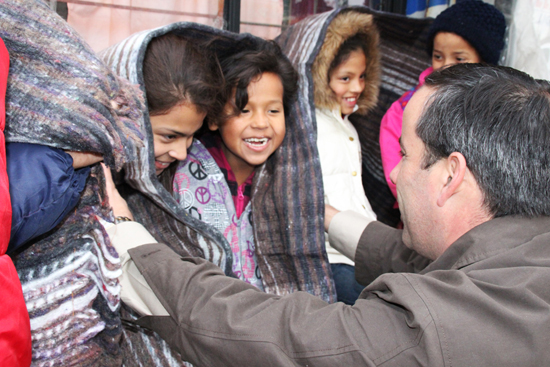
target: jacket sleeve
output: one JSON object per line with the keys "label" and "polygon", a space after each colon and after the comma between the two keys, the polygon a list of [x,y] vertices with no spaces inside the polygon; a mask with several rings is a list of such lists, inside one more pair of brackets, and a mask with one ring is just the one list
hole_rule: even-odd
{"label": "jacket sleeve", "polygon": [[395,101],[390,107],[383,117],[380,126],[380,135],[379,139],[380,145],[382,164],[386,181],[395,198],[397,197],[395,184],[391,182],[390,175],[391,172],[399,162],[401,158],[400,153],[401,148],[399,142],[402,130],[403,109],[399,101]]}
{"label": "jacket sleeve", "polygon": [[157,242],[145,228],[141,224],[132,221],[117,224],[111,223],[103,223],[104,227],[109,235],[111,243],[118,252],[121,262],[121,267],[122,273],[119,277],[119,282],[121,286],[120,298],[126,304],[141,315],[155,315],[162,316],[168,314],[135,265],[128,253],[129,249],[145,244]]}
{"label": "jacket sleeve", "polygon": [[355,255],[355,261],[356,265],[355,272],[356,280],[363,285],[368,285],[379,276],[386,273],[417,273],[424,269],[431,261],[405,246],[402,240],[402,231],[386,225],[380,222],[376,221],[367,225],[360,238],[357,247]]}
{"label": "jacket sleeve", "polygon": [[12,208],[12,220],[11,235],[8,252],[13,251],[30,240],[53,229],[77,204],[90,171],[89,166],[75,171],[72,166],[72,157],[62,150],[40,145],[17,143],[10,143],[5,146],[7,150],[7,167]]}
{"label": "jacket sleeve", "polygon": [[365,291],[353,307],[341,303],[329,304],[305,292],[296,292],[283,297],[264,293],[244,282],[225,276],[221,269],[203,259],[180,257],[164,244],[150,244],[128,250],[132,259],[170,315],[142,317],[137,323],[155,331],[182,355],[184,359],[196,365],[225,366],[266,365],[266,360],[270,366],[371,366],[383,364],[389,366],[419,365],[429,360],[432,365],[442,365],[441,350],[432,318],[424,302],[404,275],[392,274],[392,284],[386,287],[383,298]]}

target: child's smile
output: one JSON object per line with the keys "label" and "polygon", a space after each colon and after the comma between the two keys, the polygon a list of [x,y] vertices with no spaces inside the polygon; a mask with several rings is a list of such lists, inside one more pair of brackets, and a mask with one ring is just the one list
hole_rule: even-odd
{"label": "child's smile", "polygon": [[211,130],[219,129],[223,144],[222,148],[228,162],[236,177],[239,184],[245,181],[257,165],[263,164],[269,157],[282,143],[285,133],[285,120],[283,104],[283,86],[278,75],[271,73],[264,73],[257,79],[249,84],[247,89],[248,95],[248,103],[238,116],[231,117],[219,126],[213,124],[209,126]]}
{"label": "child's smile", "polygon": [[365,80],[366,58],[362,51],[352,51],[347,59],[336,67],[330,74],[329,85],[335,95],[336,101],[339,104],[342,115],[347,115],[353,112],[357,104],[358,99],[365,87]]}
{"label": "child's smile", "polygon": [[258,150],[258,148],[264,149],[262,148],[265,147],[269,140],[269,138],[264,138],[266,137],[262,138],[252,138],[244,139],[244,140],[249,146],[252,149]]}
{"label": "child's smile", "polygon": [[154,143],[155,166],[156,174],[159,175],[173,162],[177,160],[184,160],[187,155],[187,150],[193,142],[193,137],[196,131],[201,127],[206,114],[198,111],[194,105],[182,103],[173,107],[167,113],[150,117]]}

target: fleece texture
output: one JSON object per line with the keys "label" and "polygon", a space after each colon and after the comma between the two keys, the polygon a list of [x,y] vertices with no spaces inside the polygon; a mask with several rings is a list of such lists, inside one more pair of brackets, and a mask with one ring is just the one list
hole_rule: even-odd
{"label": "fleece texture", "polygon": [[[286,121],[287,134],[280,148],[262,165],[258,167],[252,185],[252,207],[256,257],[262,276],[262,283],[266,292],[282,295],[298,291],[305,291],[318,296],[329,302],[336,300],[329,264],[323,244],[322,193],[306,177],[317,174],[312,163],[312,151],[316,141],[302,138],[309,130],[295,118],[291,111]],[[129,163],[125,169],[125,180],[131,187],[126,194],[134,216],[148,229],[159,242],[165,243],[182,255],[186,253],[205,258],[219,266],[230,276],[234,276],[232,269],[233,258],[231,247],[221,232],[212,225],[201,221],[193,211],[178,203],[155,177],[152,134],[149,116],[146,112],[139,122],[147,136],[146,146],[140,153],[139,160]],[[102,56],[117,74],[127,78],[133,83],[143,85],[143,59],[148,43],[154,38],[170,32],[193,41],[207,42],[220,58],[244,49],[254,49],[266,41],[248,34],[236,34],[193,23],[176,23],[167,26],[136,34],[103,52]]]}
{"label": "fleece texture", "polygon": [[[10,54],[10,71],[6,99],[6,141],[32,143],[70,150],[95,152],[102,154],[106,163],[115,171],[134,159],[143,142],[144,135],[135,122],[141,117],[144,109],[142,93],[128,82],[116,76],[68,24],[50,9],[45,2],[34,0],[16,0],[0,3],[0,33]],[[113,220],[104,189],[104,178],[101,168],[97,165],[92,169],[77,207],[57,228],[30,244],[13,257],[20,280],[30,319],[33,366],[121,366],[124,353],[119,293],[120,260],[100,222]]]}
{"label": "fleece texture", "polygon": [[[378,98],[374,100],[374,106],[366,113],[368,106],[348,116],[358,133],[362,152],[362,179],[365,192],[378,220],[395,227],[400,220],[399,210],[393,208],[395,199],[386,183],[381,161],[379,141],[380,122],[384,114],[393,102],[406,91],[414,87],[420,73],[430,65],[430,61],[425,52],[428,31],[433,19],[415,19],[391,13],[375,11],[367,7],[348,7],[311,16],[287,28],[276,40],[299,72],[300,82],[299,100],[297,104],[296,116],[306,125],[312,138],[316,141],[315,105],[326,107],[322,100],[330,101],[327,73],[313,65],[323,58],[327,60],[322,62],[327,71],[333,57],[327,51],[326,58],[321,50],[325,37],[333,37],[328,33],[334,24],[339,24],[339,18],[347,19],[346,13],[358,13],[371,16],[379,34],[378,44],[380,59],[380,83],[378,91]],[[349,24],[341,24],[333,29],[337,40],[345,37],[339,35],[339,28],[351,29]],[[321,92],[314,90],[314,81],[316,86],[325,85]],[[373,92],[364,94],[369,98],[377,94]],[[314,158],[318,161],[318,155],[315,148]],[[374,88],[377,83],[369,83]],[[319,72],[317,78],[315,68]],[[335,49],[339,46],[331,46]]]}

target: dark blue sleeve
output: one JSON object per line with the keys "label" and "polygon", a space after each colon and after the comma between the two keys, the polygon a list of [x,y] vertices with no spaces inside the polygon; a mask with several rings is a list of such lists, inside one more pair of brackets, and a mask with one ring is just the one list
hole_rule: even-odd
{"label": "dark blue sleeve", "polygon": [[73,161],[71,156],[63,150],[40,145],[19,143],[7,143],[6,148],[7,168],[12,208],[12,217],[11,236],[8,248],[8,254],[30,240],[51,230],[76,206],[90,171],[89,166],[75,171],[72,166]]}

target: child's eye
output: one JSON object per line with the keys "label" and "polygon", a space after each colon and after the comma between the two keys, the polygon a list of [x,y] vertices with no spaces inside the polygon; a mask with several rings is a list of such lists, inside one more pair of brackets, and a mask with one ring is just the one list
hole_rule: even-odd
{"label": "child's eye", "polygon": [[343,77],[339,79],[343,81],[346,82],[350,80],[350,78],[348,77]]}
{"label": "child's eye", "polygon": [[249,113],[251,111],[249,110],[245,108],[246,109],[242,109],[241,112],[241,114]]}
{"label": "child's eye", "polygon": [[178,137],[175,135],[164,135],[163,137],[164,139],[169,141],[174,140]]}
{"label": "child's eye", "polygon": [[464,58],[456,58],[456,60],[458,63],[462,63],[466,62],[466,59]]}
{"label": "child's eye", "polygon": [[275,114],[280,112],[280,110],[278,109],[272,109],[267,112],[272,113],[274,113]]}
{"label": "child's eye", "polygon": [[439,55],[434,54],[433,57],[434,60],[440,60],[443,58]]}
{"label": "child's eye", "polygon": [[360,77],[360,79],[365,79],[366,78],[366,74],[361,74]]}

